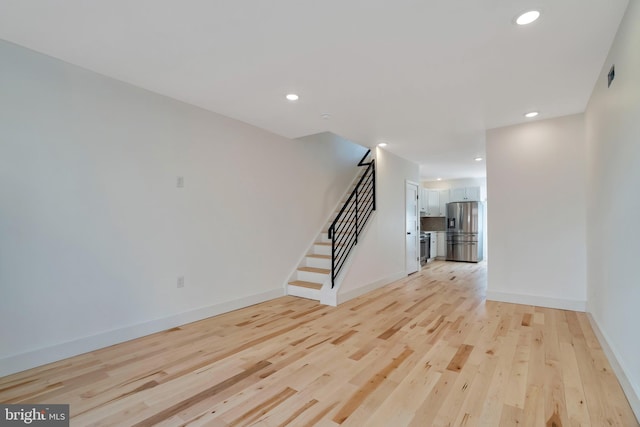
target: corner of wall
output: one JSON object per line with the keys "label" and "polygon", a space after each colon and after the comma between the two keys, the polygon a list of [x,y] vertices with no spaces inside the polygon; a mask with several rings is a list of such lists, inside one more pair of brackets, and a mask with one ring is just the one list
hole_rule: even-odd
{"label": "corner of wall", "polygon": [[595,318],[591,313],[586,313],[594,332],[613,370],[616,375],[634,413],[637,419],[640,420],[640,386],[636,384],[627,376],[626,372],[629,372],[628,367],[622,365],[618,352],[612,347],[609,340],[603,331]]}

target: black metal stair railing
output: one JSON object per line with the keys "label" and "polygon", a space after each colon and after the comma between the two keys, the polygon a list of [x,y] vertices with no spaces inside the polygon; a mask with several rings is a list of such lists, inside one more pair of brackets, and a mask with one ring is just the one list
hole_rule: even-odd
{"label": "black metal stair railing", "polygon": [[375,171],[375,160],[373,159],[369,162],[363,162],[370,153],[369,149],[357,165],[367,167],[336,217],[328,229],[328,237],[331,241],[331,273],[332,289],[335,285],[335,280],[353,248],[358,242],[358,238],[371,214],[376,210]]}

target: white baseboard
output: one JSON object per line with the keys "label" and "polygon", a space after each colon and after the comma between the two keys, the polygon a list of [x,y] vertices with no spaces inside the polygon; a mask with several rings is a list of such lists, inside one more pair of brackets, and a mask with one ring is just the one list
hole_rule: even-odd
{"label": "white baseboard", "polygon": [[82,338],[0,359],[0,376],[4,376],[102,348],[151,334],[224,313],[283,296],[284,292],[282,288],[278,288],[263,293],[252,295],[235,300],[196,309],[164,318],[153,320],[130,326],[113,330]]}
{"label": "white baseboard", "polygon": [[518,304],[531,305],[550,308],[569,310],[573,311],[586,312],[586,301],[561,299],[530,295],[522,294],[517,294],[497,292],[487,291],[486,298],[487,300],[512,303]]}
{"label": "white baseboard", "polygon": [[626,373],[628,370],[622,365],[621,361],[622,359],[618,357],[617,353],[610,345],[606,335],[601,329],[598,323],[591,313],[587,312],[587,316],[597,338],[600,343],[605,354],[612,368],[618,379],[630,405],[636,417],[636,419],[640,421],[640,387],[636,384],[632,383]]}
{"label": "white baseboard", "polygon": [[337,294],[337,299],[340,304],[374,290],[386,285],[406,277],[407,273],[405,271],[401,271],[371,283],[355,289],[346,292],[342,294]]}

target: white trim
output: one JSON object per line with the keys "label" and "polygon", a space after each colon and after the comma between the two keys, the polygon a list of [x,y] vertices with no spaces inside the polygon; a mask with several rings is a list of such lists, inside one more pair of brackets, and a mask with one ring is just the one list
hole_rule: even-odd
{"label": "white trim", "polygon": [[400,271],[371,283],[363,286],[356,289],[351,290],[342,294],[337,294],[337,302],[340,304],[374,290],[396,281],[405,278],[407,275],[406,271]]}
{"label": "white trim", "polygon": [[279,287],[259,294],[252,295],[235,300],[196,309],[186,312],[109,331],[63,343],[15,355],[0,359],[0,376],[4,376],[88,352],[148,335],[224,313],[283,296],[283,289]]}
{"label": "white trim", "polygon": [[531,295],[506,293],[487,291],[486,298],[487,300],[537,306],[583,312],[586,312],[586,301],[562,299]]}
{"label": "white trim", "polygon": [[609,343],[609,341],[596,320],[591,313],[587,312],[587,316],[598,340],[613,370],[617,377],[637,420],[640,420],[640,388],[637,384],[633,384],[625,373],[630,371],[624,367],[622,363],[622,359],[618,357],[618,354],[615,350]]}

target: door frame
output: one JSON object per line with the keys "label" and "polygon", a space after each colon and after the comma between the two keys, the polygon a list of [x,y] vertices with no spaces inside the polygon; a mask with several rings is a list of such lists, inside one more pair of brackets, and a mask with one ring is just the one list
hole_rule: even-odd
{"label": "door frame", "polygon": [[[407,253],[406,233],[405,236],[405,243],[404,247],[405,257],[405,270],[408,275],[421,270],[420,259],[420,217],[419,213],[420,205],[420,184],[410,180],[405,180],[404,197],[404,232],[407,232],[408,224],[407,217],[412,213],[416,220],[415,240],[414,238],[415,246],[415,252],[417,256],[416,265],[417,263],[417,270],[409,272],[408,251]],[[407,205],[407,190],[410,185],[416,188],[416,205],[414,213],[408,212]]]}

